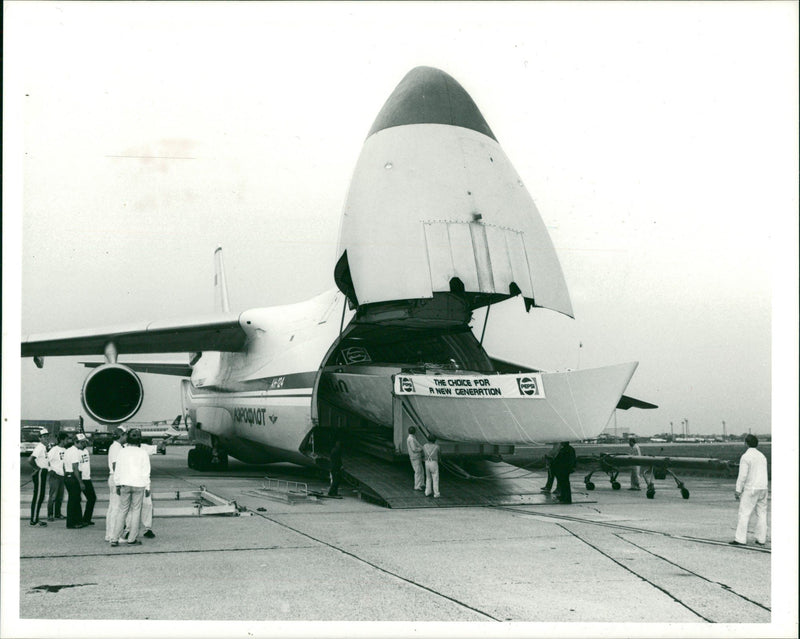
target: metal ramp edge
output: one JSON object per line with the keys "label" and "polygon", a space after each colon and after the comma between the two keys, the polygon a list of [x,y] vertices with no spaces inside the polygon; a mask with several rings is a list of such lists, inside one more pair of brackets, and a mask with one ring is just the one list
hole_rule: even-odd
{"label": "metal ramp edge", "polygon": [[[551,496],[539,491],[546,479],[546,473],[525,470],[504,462],[493,462],[477,460],[468,464],[469,477],[462,476],[449,470],[447,460],[440,465],[440,498],[426,497],[423,492],[413,490],[413,472],[408,459],[393,463],[359,452],[354,451],[345,455],[343,464],[345,480],[359,495],[360,499],[395,509],[458,507],[513,505],[544,505],[556,503]],[[573,490],[573,503],[593,503],[588,494]]]}

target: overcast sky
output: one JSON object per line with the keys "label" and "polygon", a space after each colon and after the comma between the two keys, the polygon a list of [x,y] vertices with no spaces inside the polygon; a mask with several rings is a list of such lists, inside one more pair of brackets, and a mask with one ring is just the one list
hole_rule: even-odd
{"label": "overcast sky", "polygon": [[[16,303],[5,283],[21,271],[20,326],[4,312],[5,335],[48,332],[202,314],[213,310],[213,250],[224,247],[232,311],[300,301],[331,287],[340,215],[360,146],[383,103],[405,74],[416,65],[436,66],[453,76],[472,96],[536,202],[559,254],[575,310],[575,321],[542,309],[525,315],[520,298],[491,310],[485,344],[490,354],[540,368],[584,368],[639,360],[628,394],[660,405],[655,411],[619,411],[619,428],[647,434],[678,429],[686,417],[693,432],[752,432],[771,431],[773,382],[796,387],[797,203],[797,3],[510,3],[422,4],[12,3],[5,5],[6,80],[6,119],[19,117],[6,142],[16,149],[9,198],[25,178],[14,207],[4,206],[5,233],[22,232],[3,252],[4,304]],[[72,358],[48,358],[43,371],[22,360],[21,418],[75,418],[81,411],[79,393],[86,371]],[[146,402],[136,419],[168,419],[181,411],[175,378],[144,375]],[[790,366],[772,368],[773,336]],[[780,308],[778,333],[771,331],[773,295]],[[473,322],[480,333],[484,311]]]}

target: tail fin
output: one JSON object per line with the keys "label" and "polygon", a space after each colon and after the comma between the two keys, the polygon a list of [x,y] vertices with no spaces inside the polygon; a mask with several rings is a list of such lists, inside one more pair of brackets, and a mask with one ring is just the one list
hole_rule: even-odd
{"label": "tail fin", "polygon": [[218,246],[214,253],[215,263],[215,275],[214,279],[215,299],[215,311],[220,312],[230,312],[230,307],[222,254],[222,247]]}

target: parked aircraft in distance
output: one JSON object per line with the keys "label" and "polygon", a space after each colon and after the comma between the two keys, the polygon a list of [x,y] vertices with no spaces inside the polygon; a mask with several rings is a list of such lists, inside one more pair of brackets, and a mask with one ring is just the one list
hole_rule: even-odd
{"label": "parked aircraft in distance", "polygon": [[[638,363],[634,362],[594,369],[548,372],[493,359],[469,328],[475,310],[518,296],[527,308],[541,307],[573,317],[572,305],[555,249],[533,201],[471,97],[452,77],[437,69],[419,66],[408,73],[385,103],[369,131],[353,175],[343,213],[334,278],[338,287],[300,304],[230,312],[221,248],[215,251],[216,315],[26,337],[21,352],[41,367],[44,356],[105,355],[105,362],[88,374],[81,393],[84,410],[99,423],[116,424],[131,419],[144,401],[139,372],[182,376],[182,412],[194,444],[187,461],[192,468],[226,467],[228,455],[253,464],[281,460],[311,465],[327,455],[334,439],[342,436],[401,454],[405,445],[403,422],[415,422],[425,436],[436,435],[445,455],[498,457],[517,445],[598,437],[616,408],[655,407],[623,395]],[[191,353],[186,364],[120,363],[118,354]]]}

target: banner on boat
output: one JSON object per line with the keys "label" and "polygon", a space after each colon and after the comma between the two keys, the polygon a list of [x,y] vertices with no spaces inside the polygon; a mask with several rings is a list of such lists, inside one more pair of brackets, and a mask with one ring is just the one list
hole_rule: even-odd
{"label": "banner on boat", "polygon": [[416,395],[450,397],[499,398],[513,399],[525,398],[534,399],[545,399],[541,373],[526,373],[516,375],[470,376],[446,375],[409,375],[399,374],[394,377],[394,393],[398,395]]}

